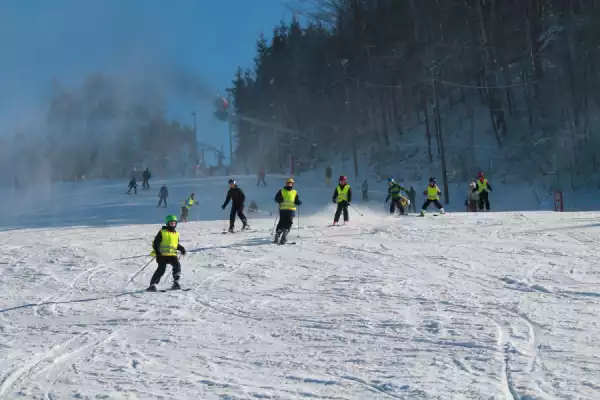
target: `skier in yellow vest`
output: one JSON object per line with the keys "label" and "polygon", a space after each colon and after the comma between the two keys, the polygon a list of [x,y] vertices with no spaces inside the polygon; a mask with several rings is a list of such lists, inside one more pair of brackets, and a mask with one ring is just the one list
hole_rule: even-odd
{"label": "skier in yellow vest", "polygon": [[337,207],[336,212],[334,218],[333,225],[337,225],[341,214],[343,213],[344,221],[345,223],[349,222],[348,208],[351,204],[352,198],[352,193],[350,185],[347,182],[346,176],[340,176],[338,182],[338,186],[334,189],[334,193],[332,199],[333,203],[337,203]]}
{"label": "skier in yellow vest", "polygon": [[165,225],[157,234],[153,242],[153,252],[150,254],[155,256],[158,266],[151,279],[150,285],[147,290],[157,292],[157,286],[165,272],[167,264],[172,266],[173,281],[172,290],[181,289],[179,282],[181,271],[181,266],[177,255],[177,251],[181,252],[182,256],[186,254],[186,250],[179,242],[179,234],[176,230],[177,223],[177,219],[175,215],[168,215],[165,219]]}
{"label": "skier in yellow vest", "polygon": [[489,192],[493,189],[484,175],[482,171],[478,173],[478,178],[476,182],[477,188],[477,192],[479,195],[479,210],[484,212],[484,205],[485,207],[485,211],[490,212]]}
{"label": "skier in yellow vest", "polygon": [[297,192],[294,188],[295,183],[293,177],[286,180],[284,188],[278,191],[275,196],[275,202],[279,203],[279,221],[276,230],[274,241],[277,244],[285,244],[287,241],[287,236],[291,228],[297,207],[303,203],[300,200]]}
{"label": "skier in yellow vest", "polygon": [[189,197],[185,200],[181,208],[181,212],[182,212],[180,219],[184,222],[188,222],[188,213],[190,208],[195,204],[199,207],[199,204],[195,197],[195,193],[191,193]]}
{"label": "skier in yellow vest", "polygon": [[425,216],[425,211],[432,202],[439,209],[441,214],[444,214],[444,209],[442,205],[439,201],[441,193],[441,191],[437,185],[435,177],[429,177],[429,184],[427,188],[423,193],[426,197],[426,200],[423,205],[420,214],[421,218]]}

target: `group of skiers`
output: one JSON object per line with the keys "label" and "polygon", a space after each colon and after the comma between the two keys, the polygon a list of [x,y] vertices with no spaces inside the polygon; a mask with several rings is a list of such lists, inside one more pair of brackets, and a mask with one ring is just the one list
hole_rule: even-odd
{"label": "group of skiers", "polygon": [[[143,171],[142,175],[143,183],[143,189],[145,190],[150,189],[149,180],[151,178],[151,174],[148,168],[147,168]],[[127,194],[131,194],[131,190],[134,190],[134,194],[137,194],[137,181],[135,176],[133,176],[128,185],[128,190]]]}
{"label": "group of skiers", "polygon": [[[152,246],[153,250],[151,255],[155,256],[158,266],[152,277],[148,291],[157,291],[157,286],[165,272],[167,264],[172,266],[173,282],[172,290],[181,289],[179,281],[181,273],[181,266],[177,252],[185,256],[186,250],[179,242],[179,234],[176,230],[178,221],[176,215],[168,215],[165,219],[165,224],[155,237]],[[275,230],[274,243],[283,245],[287,243],[287,237],[292,227],[294,218],[298,209],[302,204],[293,177],[285,181],[284,187],[276,192],[274,200],[279,206],[278,222]],[[248,222],[244,212],[245,194],[237,185],[236,180],[230,179],[228,183],[229,189],[222,207],[223,211],[231,201],[230,221],[228,232],[233,233],[235,225],[236,216],[243,222],[242,231],[249,228]],[[410,197],[414,197],[415,193],[414,188],[406,189],[391,177],[388,180],[388,192],[385,203],[391,200],[389,211],[393,215],[397,207],[401,215],[407,215],[407,209],[415,208],[414,203]],[[337,205],[332,226],[337,226],[342,215],[345,223],[349,222],[349,214],[348,210],[352,202],[352,191],[346,176],[340,176],[332,197],[332,202]],[[474,208],[473,201],[477,201],[476,209],[490,211],[489,193],[492,189],[483,172],[478,172],[477,180],[470,183],[469,196],[466,201],[470,212]],[[432,203],[436,206],[441,214],[445,213],[443,206],[440,202],[441,191],[434,177],[430,177],[427,187],[423,192],[425,199],[418,216],[425,216],[426,211]],[[181,221],[187,221],[188,211],[194,204],[199,205],[195,197],[195,193],[191,193],[182,206]],[[165,185],[163,185],[164,195],[159,194],[159,197],[164,198],[165,204],[168,193]],[[363,199],[365,199],[364,190],[368,191],[368,183],[363,181]],[[477,194],[477,199],[472,198],[471,194]]]}

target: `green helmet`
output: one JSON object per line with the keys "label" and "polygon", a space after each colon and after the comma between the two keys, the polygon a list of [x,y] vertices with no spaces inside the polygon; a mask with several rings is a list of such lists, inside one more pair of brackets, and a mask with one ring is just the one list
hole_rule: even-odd
{"label": "green helmet", "polygon": [[176,216],[171,214],[165,217],[165,224],[168,225],[169,223],[169,222],[173,221],[177,222],[177,218]]}

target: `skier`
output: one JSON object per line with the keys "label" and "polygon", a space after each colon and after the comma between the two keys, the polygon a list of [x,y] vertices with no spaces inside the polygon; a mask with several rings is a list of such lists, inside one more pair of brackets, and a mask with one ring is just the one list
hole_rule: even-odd
{"label": "skier", "polygon": [[137,194],[137,184],[135,176],[130,180],[128,187],[129,189],[127,193],[127,194],[131,194],[131,190],[134,189],[134,194]]}
{"label": "skier", "polygon": [[151,179],[151,174],[148,168],[146,168],[143,172],[142,176],[143,180],[143,189],[150,189],[149,182],[150,177]]}
{"label": "skier", "polygon": [[328,188],[331,182],[332,174],[332,170],[330,166],[327,166],[325,171],[326,185]]}
{"label": "skier", "polygon": [[267,186],[265,179],[266,174],[264,168],[260,167],[262,168],[259,170],[257,182],[257,186],[258,188],[261,182],[262,182],[264,188],[265,187]]}
{"label": "skier", "polygon": [[477,177],[479,178],[476,182],[477,187],[477,191],[479,195],[479,210],[484,212],[484,205],[485,207],[485,211],[490,212],[489,192],[492,191],[492,188],[488,181],[484,176],[483,172],[478,172]]}
{"label": "skier", "polygon": [[279,221],[276,228],[274,243],[283,244],[287,243],[287,236],[292,226],[296,208],[302,204],[296,190],[293,188],[295,183],[293,177],[286,180],[284,188],[277,192],[274,199],[279,205]]}
{"label": "skier", "polygon": [[158,266],[151,279],[150,285],[147,289],[147,291],[157,292],[157,286],[165,272],[167,264],[172,266],[173,282],[172,289],[181,289],[179,282],[181,271],[181,266],[177,255],[177,251],[181,252],[182,256],[186,254],[186,250],[179,242],[179,234],[176,230],[177,223],[177,219],[175,215],[168,215],[165,219],[165,225],[157,234],[153,242],[153,254],[156,258]]}
{"label": "skier", "polygon": [[477,187],[476,183],[474,181],[470,182],[469,188],[465,202],[466,208],[467,208],[467,212],[478,212],[479,193],[477,191]]}
{"label": "skier", "polygon": [[231,200],[232,204],[230,215],[230,221],[229,232],[232,233],[234,232],[235,219],[237,215],[243,223],[242,230],[248,229],[249,228],[246,217],[243,212],[245,199],[245,195],[243,191],[239,188],[234,180],[231,179],[228,181],[229,187],[225,201],[221,208],[224,210]]}
{"label": "skier", "polygon": [[407,190],[402,186],[394,181],[394,180],[391,176],[388,180],[388,194],[385,201],[386,205],[391,198],[390,210],[390,214],[394,214],[396,206],[397,206],[400,212],[400,215],[407,215],[407,211],[406,211],[404,206],[408,204],[408,199],[401,195],[401,191],[407,193]]}
{"label": "skier", "polygon": [[362,192],[362,200],[364,201],[368,201],[368,183],[366,179],[365,179],[362,184],[362,188],[361,186]]}
{"label": "skier", "polygon": [[341,214],[343,212],[344,221],[345,223],[349,222],[348,208],[351,204],[352,198],[352,193],[351,188],[349,184],[347,184],[347,180],[346,176],[340,176],[338,182],[339,182],[338,186],[334,189],[334,193],[332,199],[333,203],[337,203],[337,207],[334,219],[333,225],[337,225]]}
{"label": "skier", "polygon": [[416,191],[413,186],[410,186],[408,193],[408,195],[410,202],[409,207],[409,211],[415,212],[416,214]]}
{"label": "skier", "polygon": [[181,212],[182,212],[180,219],[184,222],[188,222],[188,213],[190,208],[195,204],[199,207],[199,204],[195,197],[195,193],[191,193],[189,197],[185,200],[181,208]]}
{"label": "skier", "polygon": [[427,188],[423,193],[426,197],[426,200],[423,205],[419,217],[425,217],[425,212],[430,204],[433,203],[439,209],[441,214],[444,214],[444,209],[442,205],[439,201],[441,193],[439,188],[436,183],[436,179],[433,177],[429,177],[429,184]]}
{"label": "skier", "polygon": [[161,203],[165,202],[163,208],[166,208],[167,206],[168,190],[165,184],[163,184],[160,189],[158,195],[159,201],[156,207],[160,207]]}

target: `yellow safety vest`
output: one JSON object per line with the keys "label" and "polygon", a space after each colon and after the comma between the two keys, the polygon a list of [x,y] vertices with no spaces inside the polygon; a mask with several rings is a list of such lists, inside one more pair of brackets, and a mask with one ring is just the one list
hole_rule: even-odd
{"label": "yellow safety vest", "polygon": [[159,250],[162,256],[177,256],[177,249],[179,242],[179,232],[173,232],[166,229],[161,229],[161,244],[160,242]]}
{"label": "yellow safety vest", "polygon": [[427,199],[430,200],[439,200],[439,196],[438,193],[440,191],[438,186],[436,184],[433,188],[429,185],[428,184],[427,191]]}
{"label": "yellow safety vest", "polygon": [[280,210],[296,210],[295,200],[297,195],[297,191],[295,190],[290,190],[282,189],[281,192],[283,198],[283,202],[281,203],[280,204]]}
{"label": "yellow safety vest", "polygon": [[338,185],[336,189],[337,191],[337,202],[340,203],[344,201],[348,201],[348,192],[350,188],[350,185],[346,184],[343,189]]}
{"label": "yellow safety vest", "polygon": [[483,182],[479,180],[476,181],[477,185],[477,191],[478,193],[482,193],[484,191],[488,192],[488,181],[485,177],[483,181]]}
{"label": "yellow safety vest", "polygon": [[187,198],[183,205],[187,208],[189,209],[194,205],[195,201],[195,200],[190,197],[188,198]]}

